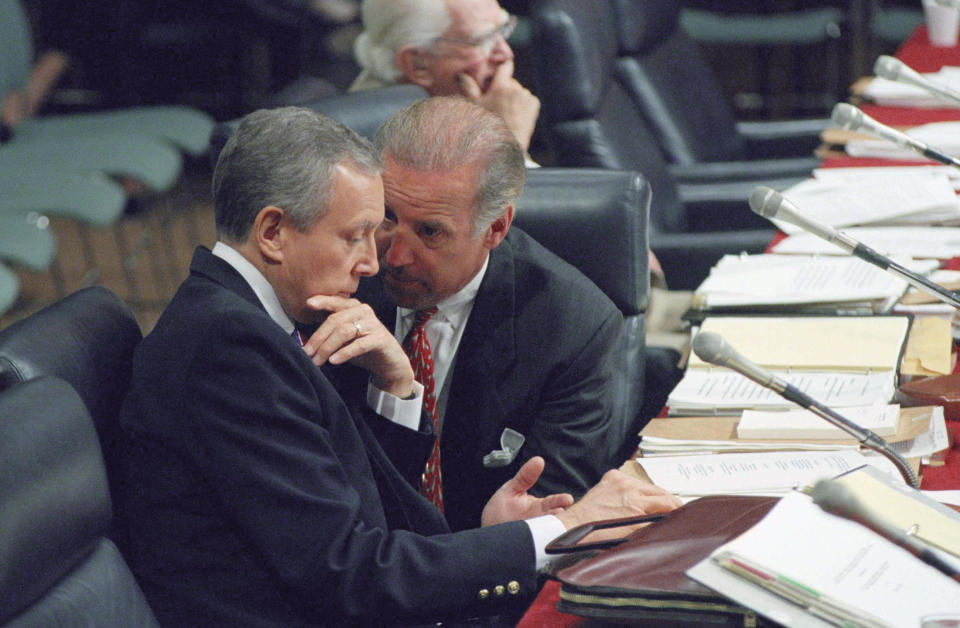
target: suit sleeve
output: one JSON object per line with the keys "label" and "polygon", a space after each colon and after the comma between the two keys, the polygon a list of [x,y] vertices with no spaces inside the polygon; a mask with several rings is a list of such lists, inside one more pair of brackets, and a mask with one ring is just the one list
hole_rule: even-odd
{"label": "suit sleeve", "polygon": [[185,416],[189,427],[188,452],[211,490],[211,497],[266,568],[280,580],[301,612],[321,622],[343,619],[364,622],[426,619],[503,612],[512,598],[506,594],[499,608],[477,594],[482,589],[493,590],[496,585],[515,582],[524,594],[535,590],[534,552],[530,532],[522,522],[451,534],[422,535],[403,529],[387,529],[380,493],[384,487],[364,478],[372,476],[371,457],[342,399],[296,347],[260,325],[239,318],[220,319],[208,335],[218,348],[196,357],[186,377]]}
{"label": "suit sleeve", "polygon": [[564,359],[563,366],[548,374],[535,409],[521,454],[511,467],[515,468],[534,455],[543,456],[547,462],[544,472],[533,491],[537,495],[565,492],[581,495],[598,482],[603,473],[611,467],[613,454],[618,444],[614,442],[618,433],[613,423],[621,418],[613,416],[613,354],[622,326],[622,315],[612,304],[603,309],[606,315],[591,327],[575,330],[582,340]]}

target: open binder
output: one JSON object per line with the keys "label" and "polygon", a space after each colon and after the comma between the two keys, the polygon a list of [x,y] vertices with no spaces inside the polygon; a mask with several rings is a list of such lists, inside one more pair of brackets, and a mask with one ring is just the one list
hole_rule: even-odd
{"label": "open binder", "polygon": [[[827,406],[839,408],[892,401],[896,390],[898,371],[911,321],[908,316],[815,316],[793,317],[761,316],[711,316],[703,321],[698,331],[716,332],[748,360],[779,375],[798,388]],[[712,414],[737,414],[746,409],[774,410],[795,407],[788,401],[728,369],[711,366],[692,355],[684,376],[668,397],[669,414],[676,416],[702,416]]]}

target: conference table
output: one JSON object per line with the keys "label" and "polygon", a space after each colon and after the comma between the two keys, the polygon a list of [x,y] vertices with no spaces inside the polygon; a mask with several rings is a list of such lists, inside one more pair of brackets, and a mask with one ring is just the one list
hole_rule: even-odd
{"label": "conference table", "polygon": [[[960,46],[948,48],[934,47],[929,42],[925,26],[921,25],[898,50],[895,56],[906,64],[919,72],[935,72],[943,66],[960,66]],[[545,626],[586,628],[599,625],[596,621],[560,612],[556,608],[559,597],[559,583],[550,579],[518,624],[518,628],[532,628]],[[863,104],[860,108],[868,115],[885,124],[897,127],[908,127],[932,122],[960,120],[960,109],[920,109]],[[960,421],[948,421],[947,428],[951,435],[951,447],[942,466],[925,466],[922,470],[921,489],[936,490],[960,489]],[[830,156],[823,161],[820,167],[849,167],[917,165],[917,162],[903,162],[871,158],[858,158],[843,156]],[[960,250],[957,257],[947,261],[944,267],[960,269]]]}

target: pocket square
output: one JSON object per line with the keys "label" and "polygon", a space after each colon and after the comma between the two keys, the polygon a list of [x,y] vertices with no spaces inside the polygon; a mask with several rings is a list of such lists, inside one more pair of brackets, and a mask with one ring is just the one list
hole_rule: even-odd
{"label": "pocket square", "polygon": [[525,437],[520,433],[510,428],[505,428],[502,433],[500,439],[500,443],[501,449],[492,451],[485,455],[483,459],[483,466],[487,468],[493,468],[507,466],[514,460],[525,441]]}

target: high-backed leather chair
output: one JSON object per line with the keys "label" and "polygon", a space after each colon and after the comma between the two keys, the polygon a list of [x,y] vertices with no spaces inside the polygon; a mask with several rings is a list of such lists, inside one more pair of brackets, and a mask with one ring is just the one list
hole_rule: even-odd
{"label": "high-backed leather chair", "polygon": [[[617,50],[615,17],[607,0],[587,2],[576,0],[544,0],[533,7],[535,48],[538,52],[537,80],[541,106],[541,121],[558,166],[640,170],[653,188],[653,197],[650,212],[650,245],[660,259],[672,288],[694,288],[706,276],[710,268],[724,253],[761,252],[775,233],[766,222],[750,212],[746,202],[753,185],[731,184],[738,189],[736,203],[730,205],[731,193],[717,194],[728,200],[722,204],[711,200],[711,194],[722,190],[723,186],[678,187],[646,123],[616,75]],[[694,199],[696,188],[702,189]]]}
{"label": "high-backed leather chair", "polygon": [[45,377],[18,384],[0,394],[0,579],[0,625],[9,628],[37,628],[49,626],[158,626],[154,616],[116,546],[105,535],[111,519],[111,502],[97,435],[83,402],[69,384],[59,378]]}
{"label": "high-backed leather chair", "polygon": [[516,209],[514,224],[532,236],[552,252],[577,268],[600,288],[620,310],[624,317],[622,336],[615,351],[614,414],[620,421],[617,442],[622,444],[614,460],[623,460],[634,451],[640,420],[639,413],[644,395],[645,331],[644,316],[649,300],[649,271],[647,263],[647,216],[650,200],[650,187],[638,172],[613,170],[541,168],[528,170],[526,187]]}
{"label": "high-backed leather chair", "polygon": [[131,311],[122,300],[106,288],[95,286],[77,291],[37,312],[0,330],[0,390],[5,390],[19,383],[46,375],[58,376],[68,382],[78,393],[86,406],[101,440],[113,484],[113,451],[120,408],[128,387],[131,373],[133,351],[143,336]]}
{"label": "high-backed leather chair", "polygon": [[[414,85],[405,84],[381,88],[344,93],[320,99],[302,106],[326,115],[340,122],[364,137],[371,140],[379,127],[391,116],[404,107],[427,96],[423,89]],[[238,119],[218,124],[213,133],[211,141],[211,157],[214,165],[227,140],[233,133],[241,121]]]}
{"label": "high-backed leather chair", "polygon": [[702,57],[697,44],[688,37],[680,25],[682,3],[641,0],[600,0],[613,6],[618,46],[616,65],[617,80],[622,84],[652,130],[666,158],[673,164],[697,167],[673,169],[679,179],[718,177],[757,180],[765,178],[807,177],[819,161],[812,152],[820,143],[819,133],[826,127],[826,120],[751,123],[738,125],[711,70]]}

